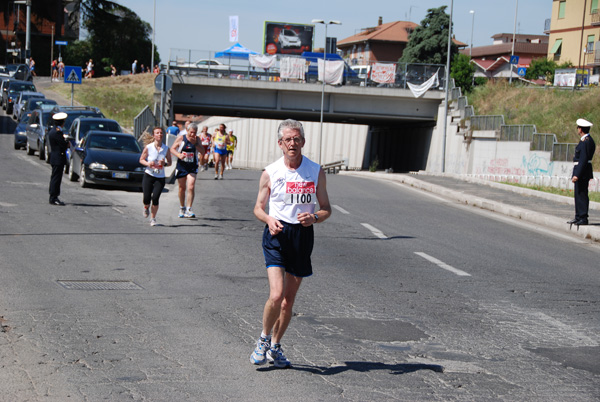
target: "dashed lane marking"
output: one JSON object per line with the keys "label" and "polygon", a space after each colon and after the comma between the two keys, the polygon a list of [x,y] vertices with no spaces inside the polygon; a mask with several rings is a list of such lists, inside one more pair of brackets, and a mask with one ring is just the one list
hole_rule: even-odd
{"label": "dashed lane marking", "polygon": [[369,230],[377,237],[381,239],[387,239],[388,237],[382,232],[378,229],[367,223],[361,223],[361,225],[362,225]]}
{"label": "dashed lane marking", "polygon": [[349,212],[343,208],[337,205],[332,205],[333,207],[343,214],[349,214]]}
{"label": "dashed lane marking", "polygon": [[459,276],[471,276],[470,274],[464,271],[455,268],[429,255],[423,252],[415,252],[415,254],[420,256],[433,263],[437,265],[441,268],[451,272]]}

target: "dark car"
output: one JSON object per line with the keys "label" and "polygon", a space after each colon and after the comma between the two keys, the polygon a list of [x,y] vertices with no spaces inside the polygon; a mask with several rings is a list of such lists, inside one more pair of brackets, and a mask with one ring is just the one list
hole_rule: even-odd
{"label": "dark car", "polygon": [[122,132],[123,130],[117,121],[111,119],[92,117],[82,116],[75,119],[72,123],[68,132],[67,132],[70,139],[70,147],[67,151],[67,164],[65,168],[65,173],[69,173],[70,169],[70,156],[75,148],[87,134],[90,131],[99,131]]}
{"label": "dark car", "polygon": [[7,64],[4,68],[0,73],[1,74],[15,80],[32,81],[33,79],[30,70],[26,64]]}
{"label": "dark car", "polygon": [[132,187],[141,188],[142,180],[145,168],[139,163],[142,150],[135,137],[130,134],[115,132],[90,131],[75,149],[70,161],[69,179],[74,182],[79,178],[81,187],[86,187],[91,184],[125,187]]}
{"label": "dark car", "polygon": [[2,106],[6,111],[8,115],[12,114],[12,110],[15,103],[20,93],[24,91],[30,91],[37,92],[35,87],[33,83],[26,81],[11,80],[8,82],[7,91],[2,93],[3,98],[3,102]]}
{"label": "dark car", "polygon": [[45,145],[46,134],[52,121],[51,117],[52,113],[50,109],[41,107],[32,112],[26,127],[26,147],[27,155],[34,155],[35,151],[39,151],[39,158],[44,160],[48,151],[46,143]]}
{"label": "dark car", "polygon": [[52,107],[58,104],[55,100],[44,98],[29,98],[25,103],[20,113],[29,113],[43,105],[52,105]]}
{"label": "dark car", "polygon": [[22,148],[26,148],[27,138],[26,133],[26,129],[31,113],[32,112],[25,112],[21,114],[21,119],[18,123],[15,129],[14,134],[14,150],[18,150]]}
{"label": "dark car", "polygon": [[18,121],[21,120],[19,116],[25,104],[29,99],[36,98],[45,98],[44,94],[40,92],[22,91],[16,99],[13,105],[13,110],[12,115],[14,120]]}

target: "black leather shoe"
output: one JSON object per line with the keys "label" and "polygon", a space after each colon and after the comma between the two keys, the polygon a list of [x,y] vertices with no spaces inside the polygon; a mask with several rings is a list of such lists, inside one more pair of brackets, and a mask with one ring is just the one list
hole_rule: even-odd
{"label": "black leather shoe", "polygon": [[57,198],[55,199],[50,201],[50,204],[53,205],[63,206],[66,204]]}
{"label": "black leather shoe", "polygon": [[588,221],[589,220],[579,220],[574,223],[574,224],[578,226],[584,226],[589,224]]}

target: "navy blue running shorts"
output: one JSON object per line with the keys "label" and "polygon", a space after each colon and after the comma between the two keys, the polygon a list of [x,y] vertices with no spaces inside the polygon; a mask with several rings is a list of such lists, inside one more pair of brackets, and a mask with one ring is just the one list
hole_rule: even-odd
{"label": "navy blue running shorts", "polygon": [[307,277],[312,275],[311,255],[314,242],[314,233],[313,226],[304,227],[300,224],[292,224],[281,222],[283,225],[283,231],[274,236],[271,235],[267,224],[263,233],[263,251],[267,268],[275,266],[284,268],[286,272],[297,277]]}

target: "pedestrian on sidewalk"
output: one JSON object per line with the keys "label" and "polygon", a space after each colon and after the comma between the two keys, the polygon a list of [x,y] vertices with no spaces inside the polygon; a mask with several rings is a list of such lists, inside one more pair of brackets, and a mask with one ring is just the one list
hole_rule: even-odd
{"label": "pedestrian on sidewalk", "polygon": [[[283,353],[280,343],[291,319],[293,304],[303,278],[312,275],[311,255],[314,241],[313,225],[330,217],[331,209],[326,188],[326,180],[324,172],[320,165],[302,155],[302,149],[305,144],[304,131],[301,122],[289,119],[280,124],[278,130],[278,144],[284,155],[280,159],[266,167],[261,176],[254,213],[258,220],[265,223],[262,242],[266,265],[270,291],[269,296],[263,311],[262,333],[250,358],[251,363],[261,365],[270,360],[278,369],[290,366],[290,362]],[[320,207],[319,211],[315,212],[317,200]],[[270,212],[265,212],[268,203]]]}
{"label": "pedestrian on sidewalk", "polygon": [[590,130],[593,125],[591,122],[581,118],[576,121],[578,133],[580,137],[580,141],[576,147],[573,161],[574,165],[572,177],[572,181],[574,185],[575,211],[575,218],[567,223],[578,225],[588,225],[589,198],[588,191],[589,182],[593,177],[592,159],[595,151],[595,142],[589,134]]}
{"label": "pedestrian on sidewalk", "polygon": [[157,226],[156,217],[159,206],[159,199],[165,184],[165,166],[170,166],[172,162],[171,154],[167,145],[163,143],[164,134],[162,127],[155,127],[153,130],[153,142],[146,145],[141,155],[139,162],[146,167],[142,183],[143,193],[143,203],[144,207],[143,214],[145,218],[151,217],[150,226]]}
{"label": "pedestrian on sidewalk", "polygon": [[65,138],[62,129],[68,116],[65,112],[54,113],[52,117],[55,125],[48,134],[48,138],[50,147],[50,155],[47,156],[51,165],[52,170],[49,188],[49,203],[52,205],[64,206],[65,204],[58,198],[61,191],[61,185],[64,168],[66,164],[66,151],[69,147],[69,144]]}

